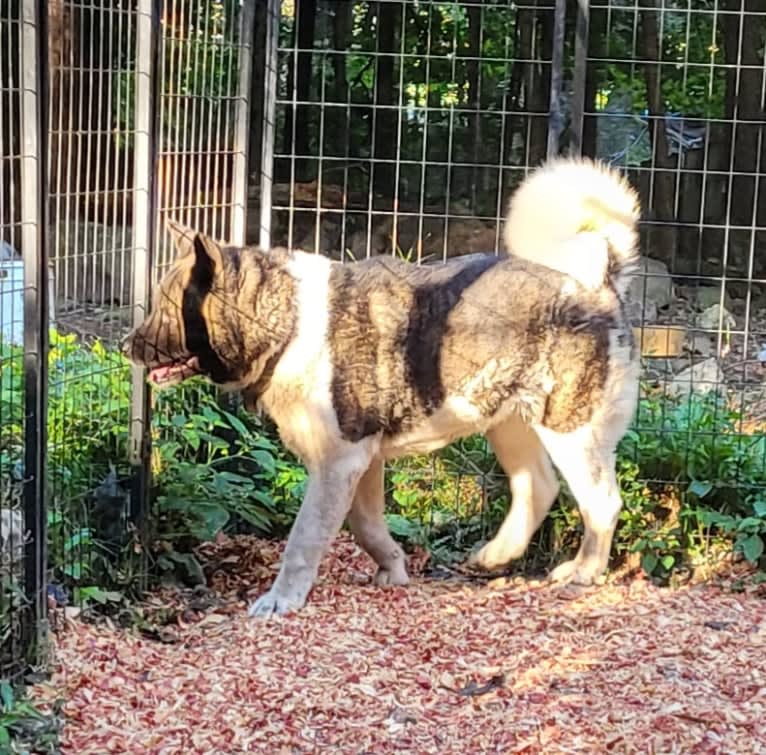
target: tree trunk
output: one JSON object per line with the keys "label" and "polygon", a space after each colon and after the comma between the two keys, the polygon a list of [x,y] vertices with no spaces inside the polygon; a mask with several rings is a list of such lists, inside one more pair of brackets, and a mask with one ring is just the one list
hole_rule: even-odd
{"label": "tree trunk", "polygon": [[[333,47],[337,52],[332,56],[333,84],[330,96],[332,101],[336,103],[348,103],[350,96],[347,69],[347,56],[346,51],[351,43],[352,17],[353,3],[346,0],[332,0],[333,20],[332,31]],[[344,151],[336,150],[334,154],[346,156],[355,153],[353,142],[354,132],[346,108],[337,106],[330,109],[326,116],[326,127],[339,138],[343,138],[344,143]]]}
{"label": "tree trunk", "polygon": [[[299,49],[296,74],[297,78],[296,94],[298,102],[309,102],[311,95],[312,63],[313,55],[311,51],[313,49],[317,6],[316,0],[300,0],[298,5],[299,13],[297,20],[297,40]],[[296,110],[295,154],[307,157],[310,153],[311,143],[310,106],[299,104]],[[311,172],[310,160],[302,160],[298,162],[300,176],[304,180],[309,180]]]}
{"label": "tree trunk", "polygon": [[640,0],[640,38],[639,43],[642,56],[646,61],[644,68],[649,113],[651,118],[651,129],[653,150],[654,182],[653,200],[649,207],[649,219],[657,225],[648,226],[647,233],[648,254],[667,263],[673,272],[682,272],[674,269],[677,249],[677,232],[675,206],[675,191],[674,170],[677,158],[668,154],[668,145],[664,125],[665,108],[661,85],[661,55],[658,25],[657,0]]}
{"label": "tree trunk", "polygon": [[397,11],[401,11],[400,5],[389,2],[378,2],[377,7],[378,33],[378,53],[376,64],[375,106],[374,116],[375,132],[373,154],[375,160],[384,162],[376,162],[373,167],[374,179],[373,183],[375,192],[383,198],[383,207],[389,207],[394,195],[395,167],[392,162],[396,154],[396,113],[392,107],[394,103],[394,84],[396,25]]}
{"label": "tree trunk", "polygon": [[522,130],[525,121],[519,114],[525,107],[522,100],[522,86],[525,69],[525,64],[519,61],[531,58],[532,50],[532,40],[534,25],[534,12],[524,7],[515,6],[514,40],[511,52],[512,59],[510,80],[507,88],[505,101],[506,107],[503,152],[506,164],[514,164],[513,150],[515,135]]}
{"label": "tree trunk", "polygon": [[477,188],[481,179],[480,169],[476,166],[481,162],[482,125],[481,106],[481,64],[479,59],[481,54],[482,26],[483,10],[481,4],[468,6],[469,40],[467,70],[467,78],[470,102],[470,107],[475,111],[471,118],[471,132],[473,136],[472,157],[473,165],[471,173],[471,184],[472,206],[475,212]]}
{"label": "tree trunk", "polygon": [[[712,126],[717,140],[711,146],[710,169],[734,173],[731,177],[731,198],[729,198],[729,175],[715,179],[715,205],[708,204],[706,215],[715,223],[742,226],[763,225],[766,219],[763,200],[766,184],[762,174],[766,166],[766,134],[764,130],[764,114],[761,98],[764,75],[762,49],[766,20],[762,15],[743,15],[762,11],[761,0],[724,0],[723,6],[722,25],[724,40],[724,59],[728,67],[726,71],[725,118],[728,123]],[[727,270],[729,274],[748,274],[752,240],[750,233],[734,230],[729,236]],[[766,275],[766,262],[756,252],[753,273],[757,278]],[[724,235],[721,231],[708,234],[716,236],[716,248],[721,249],[718,269],[722,268]],[[756,188],[760,199],[759,206],[755,207]]]}
{"label": "tree trunk", "polygon": [[[547,117],[550,107],[551,68],[549,64],[531,62],[526,65],[525,88],[525,98],[527,112],[531,114],[530,123],[528,165],[537,166],[545,160],[547,153],[548,123]],[[549,62],[552,58],[553,32],[553,16],[554,0],[537,0],[536,4],[533,43],[530,57],[533,61],[540,60]]]}
{"label": "tree trunk", "polygon": [[596,113],[596,99],[598,88],[601,63],[596,63],[593,59],[604,58],[606,53],[607,13],[605,8],[592,8],[590,16],[590,30],[588,42],[588,54],[590,61],[587,67],[585,93],[582,154],[587,156],[596,157],[598,145],[598,127],[599,117]]}

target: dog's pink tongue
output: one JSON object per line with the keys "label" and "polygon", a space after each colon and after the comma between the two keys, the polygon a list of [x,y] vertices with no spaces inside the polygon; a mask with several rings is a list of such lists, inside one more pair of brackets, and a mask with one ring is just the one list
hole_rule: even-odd
{"label": "dog's pink tongue", "polygon": [[172,368],[171,366],[163,366],[161,367],[155,368],[150,371],[148,376],[150,381],[157,383],[157,382],[161,382],[167,378]]}

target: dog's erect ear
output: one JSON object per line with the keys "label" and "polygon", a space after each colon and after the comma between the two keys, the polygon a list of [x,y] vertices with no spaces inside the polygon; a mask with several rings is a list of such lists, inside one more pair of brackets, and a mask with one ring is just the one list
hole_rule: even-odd
{"label": "dog's erect ear", "polygon": [[193,252],[198,233],[190,227],[178,222],[174,220],[167,220],[166,226],[170,234],[177,252],[176,259],[180,259]]}
{"label": "dog's erect ear", "polygon": [[173,220],[168,220],[166,224],[177,250],[176,259],[180,259],[194,253],[199,261],[201,257],[206,256],[212,264],[213,270],[220,270],[222,263],[221,247],[217,242],[185,225]]}

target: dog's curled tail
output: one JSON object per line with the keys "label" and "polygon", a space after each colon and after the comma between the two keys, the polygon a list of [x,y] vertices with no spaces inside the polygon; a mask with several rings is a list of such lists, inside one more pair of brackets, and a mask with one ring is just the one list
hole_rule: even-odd
{"label": "dog's curled tail", "polygon": [[640,205],[637,193],[617,170],[603,163],[578,157],[552,159],[529,176],[512,196],[504,230],[504,239],[508,253],[566,273],[590,289],[612,284],[623,296],[638,265],[638,222],[640,218]]}

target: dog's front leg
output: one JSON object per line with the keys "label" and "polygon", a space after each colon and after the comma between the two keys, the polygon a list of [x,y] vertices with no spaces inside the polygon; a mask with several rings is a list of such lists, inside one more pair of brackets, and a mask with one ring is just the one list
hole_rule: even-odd
{"label": "dog's front leg", "polygon": [[356,447],[352,453],[345,454],[330,461],[323,461],[324,466],[310,470],[305,497],[291,531],[284,552],[280,571],[271,589],[252,604],[249,610],[249,616],[259,617],[285,613],[299,609],[304,605],[316,577],[320,561],[339,531],[350,508],[357,484],[369,465],[372,456],[367,450]]}

